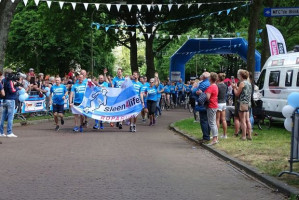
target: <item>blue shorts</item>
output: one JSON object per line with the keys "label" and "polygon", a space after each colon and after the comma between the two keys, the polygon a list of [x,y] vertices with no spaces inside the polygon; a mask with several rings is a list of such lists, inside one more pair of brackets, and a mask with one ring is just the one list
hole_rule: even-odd
{"label": "blue shorts", "polygon": [[64,113],[64,105],[60,105],[55,104],[51,105],[53,106],[53,113]]}

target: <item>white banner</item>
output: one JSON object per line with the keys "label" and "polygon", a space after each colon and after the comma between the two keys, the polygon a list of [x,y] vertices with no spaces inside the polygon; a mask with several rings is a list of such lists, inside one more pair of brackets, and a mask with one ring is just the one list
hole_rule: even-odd
{"label": "white banner", "polygon": [[287,52],[285,41],[282,35],[278,29],[273,26],[267,24],[266,26],[267,28],[269,42],[270,48],[271,56],[273,55],[286,54]]}

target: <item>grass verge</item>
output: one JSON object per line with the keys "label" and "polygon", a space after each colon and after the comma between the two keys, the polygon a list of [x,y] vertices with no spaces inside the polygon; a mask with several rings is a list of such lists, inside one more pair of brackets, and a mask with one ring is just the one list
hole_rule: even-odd
{"label": "grass verge", "polygon": [[[53,116],[48,115],[38,116],[33,116],[30,114],[24,114],[24,116],[26,119],[26,121],[32,121],[46,119],[53,119]],[[14,121],[12,122],[17,123],[21,123],[25,121],[21,119],[14,119]],[[72,113],[68,112],[65,112],[64,117],[67,117],[72,116]]]}
{"label": "grass verge", "polygon": [[[257,136],[253,136],[253,141],[242,141],[238,138],[232,136],[234,132],[233,126],[228,127],[228,139],[224,139],[219,142],[215,147],[240,160],[257,168],[262,172],[275,177],[295,187],[299,188],[299,179],[295,176],[286,174],[279,178],[277,176],[280,172],[285,170],[289,170],[289,165],[288,160],[290,156],[290,151],[291,133],[285,130],[284,127],[283,122],[277,122],[268,130],[258,130],[257,126],[254,127],[254,132],[258,133]],[[202,138],[202,133],[199,122],[194,123],[194,118],[191,118],[176,122],[174,125],[184,131],[190,135],[198,139]],[[299,163],[294,163],[294,167],[293,171],[299,171]],[[219,131],[219,136],[223,133],[221,128]]]}

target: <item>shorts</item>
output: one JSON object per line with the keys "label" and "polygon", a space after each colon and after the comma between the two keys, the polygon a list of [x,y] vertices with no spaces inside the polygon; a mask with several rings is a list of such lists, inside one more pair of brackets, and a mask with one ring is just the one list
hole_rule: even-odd
{"label": "shorts", "polygon": [[225,111],[226,109],[226,103],[218,103],[218,106],[217,111]]}
{"label": "shorts", "polygon": [[155,114],[157,102],[156,101],[148,100],[147,103],[149,114],[150,115],[151,115]]}
{"label": "shorts", "polygon": [[53,113],[64,113],[64,105],[60,105],[55,104],[51,105],[53,106]]}

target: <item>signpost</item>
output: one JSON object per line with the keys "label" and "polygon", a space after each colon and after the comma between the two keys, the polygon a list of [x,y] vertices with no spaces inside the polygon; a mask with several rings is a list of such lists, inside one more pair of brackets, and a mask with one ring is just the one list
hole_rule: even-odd
{"label": "signpost", "polygon": [[292,7],[288,8],[264,8],[264,16],[267,17],[274,17],[291,16],[299,16],[299,7]]}

